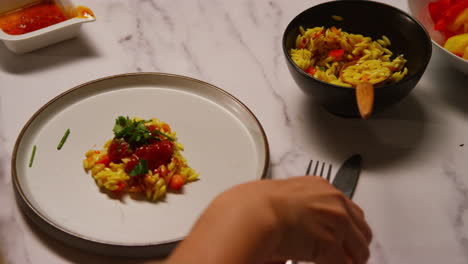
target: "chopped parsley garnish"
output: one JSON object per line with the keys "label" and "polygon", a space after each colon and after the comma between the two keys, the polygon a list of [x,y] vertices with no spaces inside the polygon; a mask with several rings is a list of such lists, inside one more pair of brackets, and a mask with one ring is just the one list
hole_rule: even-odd
{"label": "chopped parsley garnish", "polygon": [[[148,143],[150,139],[160,140],[159,137],[154,136],[148,129],[144,124],[150,121],[143,120],[137,121],[133,120],[128,117],[119,116],[116,120],[113,130],[115,138],[120,139],[122,138],[133,147],[142,145]],[[169,140],[174,141],[174,139],[168,135],[156,129],[152,132],[163,136]]]}
{"label": "chopped parsley garnish", "polygon": [[146,174],[148,171],[147,161],[144,159],[140,159],[138,164],[130,171],[129,175],[133,177],[134,176],[140,175],[142,174]]}

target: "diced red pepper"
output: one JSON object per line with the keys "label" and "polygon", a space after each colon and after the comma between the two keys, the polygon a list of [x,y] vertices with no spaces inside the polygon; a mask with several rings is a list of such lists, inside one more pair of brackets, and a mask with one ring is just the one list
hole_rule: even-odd
{"label": "diced red pepper", "polygon": [[157,127],[153,124],[147,124],[149,125],[145,125],[147,129],[151,132],[153,132]]}
{"label": "diced red pepper", "polygon": [[330,50],[329,55],[330,56],[334,58],[334,61],[338,61],[342,60],[342,58],[344,54],[344,50],[342,49],[333,49],[335,50]]}
{"label": "diced red pepper", "polygon": [[446,38],[447,39],[457,34],[455,34],[455,33],[445,28],[441,29],[443,30],[440,30]]}
{"label": "diced red pepper", "polygon": [[101,156],[99,160],[94,163],[97,164],[105,164],[103,165],[108,166],[110,162],[110,159],[108,155],[104,155],[102,156]]}
{"label": "diced red pepper", "polygon": [[323,33],[323,31],[321,31],[316,33],[315,33],[313,37],[315,39],[322,35]]}
{"label": "diced red pepper", "polygon": [[169,125],[165,123],[163,123],[162,128],[164,131],[165,132],[171,132],[171,129]]}
{"label": "diced red pepper", "polygon": [[443,32],[446,38],[448,38],[455,33],[447,29],[447,28],[457,17],[462,12],[468,7],[468,0],[437,0],[439,1],[432,2],[428,4],[429,14],[430,12],[431,17],[435,24],[434,29]]}
{"label": "diced red pepper", "polygon": [[468,0],[463,0],[456,3],[455,3],[446,10],[443,13],[444,17],[449,20],[449,22],[453,21],[464,9],[468,8]]}
{"label": "diced red pepper", "polygon": [[308,41],[307,38],[303,38],[301,42],[298,46],[298,49],[303,49],[306,45]]}
{"label": "diced red pepper", "polygon": [[441,0],[437,1],[429,3],[428,7],[431,17],[434,20],[432,21],[437,21],[443,18],[443,12],[449,8],[452,4],[452,1],[450,0]]}
{"label": "diced red pepper", "polygon": [[442,11],[441,7],[440,2],[430,2],[428,5],[429,12],[431,17],[433,21],[439,21],[442,17]]}
{"label": "diced red pepper", "polygon": [[317,70],[312,66],[310,67],[306,70],[307,73],[313,76],[316,72]]}
{"label": "diced red pepper", "polygon": [[176,190],[180,190],[183,187],[185,180],[183,176],[179,174],[174,174],[176,175],[173,175],[170,181],[169,185],[170,189]]}
{"label": "diced red pepper", "polygon": [[434,29],[440,31],[444,29],[448,24],[446,20],[442,18],[443,19],[439,19],[436,23],[435,22]]}
{"label": "diced red pepper", "polygon": [[116,185],[119,187],[112,192],[116,193],[120,193],[118,192],[122,191],[123,188],[125,188],[126,184],[122,182],[120,182]]}

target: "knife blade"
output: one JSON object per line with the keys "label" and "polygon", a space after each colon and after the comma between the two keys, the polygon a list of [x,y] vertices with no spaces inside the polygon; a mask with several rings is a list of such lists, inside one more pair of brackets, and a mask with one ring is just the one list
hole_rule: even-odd
{"label": "knife blade", "polygon": [[356,154],[347,159],[340,168],[337,173],[333,180],[332,185],[336,188],[343,192],[348,198],[352,198],[358,181],[361,169],[361,156],[358,154]]}

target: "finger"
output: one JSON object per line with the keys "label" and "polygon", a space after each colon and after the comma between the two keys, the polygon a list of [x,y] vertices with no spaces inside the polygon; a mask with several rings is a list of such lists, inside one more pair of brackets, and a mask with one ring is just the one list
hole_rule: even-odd
{"label": "finger", "polygon": [[341,247],[329,247],[329,248],[325,250],[321,250],[321,254],[319,255],[315,261],[316,264],[351,264],[350,258],[346,255],[344,249]]}
{"label": "finger", "polygon": [[355,210],[360,217],[365,218],[365,213],[363,209],[350,199],[349,200],[351,205],[354,210],[355,208]]}
{"label": "finger", "polygon": [[362,214],[362,210],[360,207],[350,200],[349,200],[347,208],[348,209],[348,213],[351,217],[354,223],[359,229],[362,233],[367,242],[368,246],[369,245],[372,239],[372,232],[370,227],[366,221],[365,220],[363,212]]}
{"label": "finger", "polygon": [[372,232],[370,227],[366,221],[365,220],[364,213],[362,209],[355,203],[351,200],[349,198],[345,197],[343,201],[347,212],[351,217],[351,218],[355,225],[357,225],[357,226],[364,236],[367,242],[369,245],[372,239]]}
{"label": "finger", "polygon": [[343,244],[344,249],[348,256],[352,258],[354,264],[362,264],[366,263],[368,259],[370,254],[369,250],[369,246],[366,239],[363,234],[359,229],[354,223],[350,223],[350,227],[347,232],[344,239]]}

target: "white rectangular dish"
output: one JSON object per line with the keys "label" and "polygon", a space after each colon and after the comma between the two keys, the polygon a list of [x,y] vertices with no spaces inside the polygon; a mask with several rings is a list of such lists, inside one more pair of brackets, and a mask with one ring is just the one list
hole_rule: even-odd
{"label": "white rectangular dish", "polygon": [[[0,40],[2,40],[7,48],[13,52],[19,54],[25,53],[45,47],[77,36],[82,24],[95,21],[95,16],[84,16],[76,17],[73,13],[76,7],[70,0],[56,0],[56,3],[66,16],[71,18],[59,23],[31,32],[19,35],[11,35],[6,33],[0,29]],[[0,0],[0,12],[3,13],[15,10],[31,3],[38,2],[33,0]]]}

